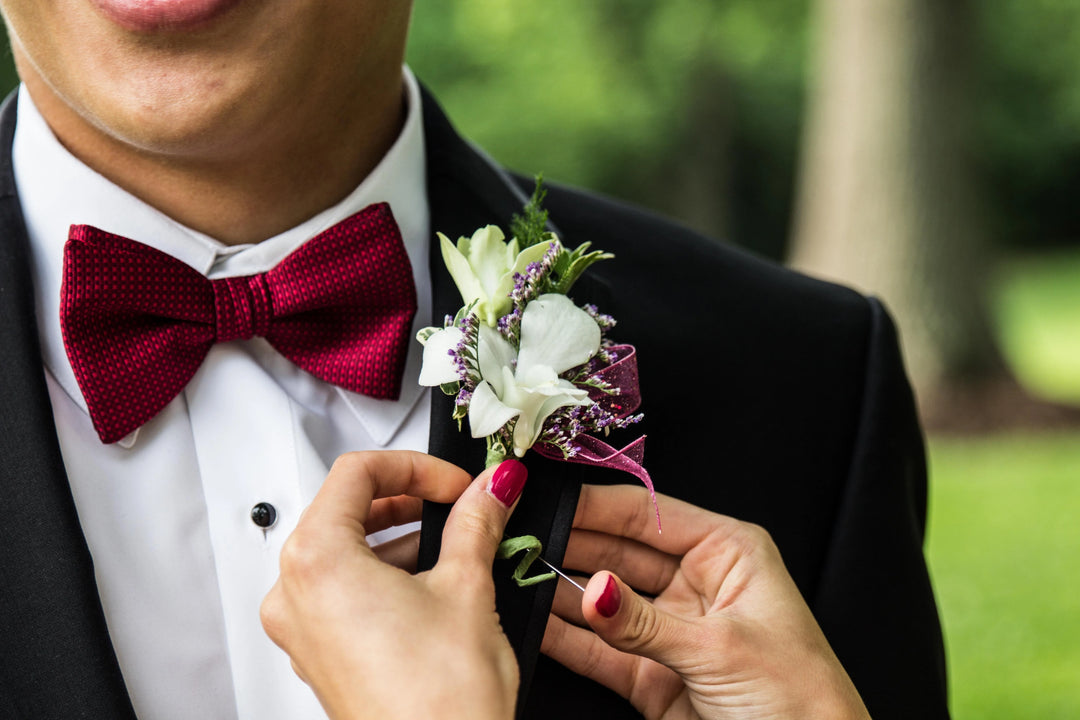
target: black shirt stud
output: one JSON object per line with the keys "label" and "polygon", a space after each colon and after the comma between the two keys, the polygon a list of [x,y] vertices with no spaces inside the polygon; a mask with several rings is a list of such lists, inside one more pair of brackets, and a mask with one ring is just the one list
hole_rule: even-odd
{"label": "black shirt stud", "polygon": [[275,508],[272,504],[264,502],[260,502],[253,507],[250,514],[252,522],[259,527],[265,529],[269,529],[276,523],[277,517],[277,513]]}

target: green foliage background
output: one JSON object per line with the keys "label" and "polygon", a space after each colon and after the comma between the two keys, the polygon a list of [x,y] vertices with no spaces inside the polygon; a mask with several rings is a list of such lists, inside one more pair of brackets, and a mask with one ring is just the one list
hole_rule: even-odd
{"label": "green foliage background", "polygon": [[[779,258],[788,238],[806,84],[812,68],[813,18],[808,0],[592,0],[547,0],[541,3],[483,0],[460,2],[418,0],[408,60],[465,133],[506,164],[530,174],[542,169],[547,176],[647,204],[733,241]],[[975,51],[976,160],[994,240],[1013,247],[1073,243],[1080,237],[1080,214],[1074,211],[1080,176],[1080,0],[981,0],[970,3],[973,24],[956,31],[972,34]],[[725,209],[720,220],[700,221],[679,197],[689,194]],[[686,169],[704,156],[723,164],[708,177],[711,194],[694,187],[700,177]]]}
{"label": "green foliage background", "polygon": [[421,80],[430,86],[461,129],[501,161],[528,174],[541,170],[549,177],[633,200],[676,215],[681,194],[697,192],[684,168],[703,157],[716,157],[717,185],[726,191],[703,196],[703,202],[732,208],[722,226],[704,227],[777,256],[786,238],[794,180],[805,67],[808,3],[774,0],[714,2],[671,0],[661,3],[643,0],[547,0],[541,4],[482,0],[452,3],[421,0],[416,6],[408,58]]}

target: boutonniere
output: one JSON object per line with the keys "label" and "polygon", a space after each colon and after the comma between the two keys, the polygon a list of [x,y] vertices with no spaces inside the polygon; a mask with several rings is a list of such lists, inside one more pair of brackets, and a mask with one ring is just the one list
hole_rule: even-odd
{"label": "boutonniere", "polygon": [[529,449],[550,458],[623,470],[634,474],[654,493],[652,480],[642,465],[644,436],[618,450],[600,439],[614,429],[630,427],[642,418],[634,347],[614,343],[608,336],[616,321],[592,305],[577,306],[567,293],[591,265],[614,256],[583,244],[571,250],[546,229],[548,214],[542,207],[545,192],[538,177],[536,189],[521,215],[513,219],[509,241],[497,226],[486,226],[455,242],[439,232],[442,257],[461,294],[464,306],[440,328],[426,327],[416,336],[424,346],[420,383],[455,397],[453,417],[460,425],[467,419],[472,437],[487,439],[486,466],[496,464],[511,454],[521,458]]}

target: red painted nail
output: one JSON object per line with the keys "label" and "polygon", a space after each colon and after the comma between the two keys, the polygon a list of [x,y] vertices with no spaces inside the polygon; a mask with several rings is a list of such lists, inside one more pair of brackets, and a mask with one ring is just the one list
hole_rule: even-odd
{"label": "red painted nail", "polygon": [[606,618],[611,618],[618,612],[621,602],[621,591],[613,576],[609,575],[605,586],[601,594],[595,602],[595,608],[600,615]]}
{"label": "red painted nail", "polygon": [[492,476],[489,487],[490,492],[507,507],[511,507],[521,494],[528,475],[525,465],[516,459],[511,458],[503,461],[496,469]]}

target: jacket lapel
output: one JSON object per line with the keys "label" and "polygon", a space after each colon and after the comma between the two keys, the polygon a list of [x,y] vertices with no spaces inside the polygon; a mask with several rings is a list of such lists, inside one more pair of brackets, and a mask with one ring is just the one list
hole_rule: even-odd
{"label": "jacket lapel", "polygon": [[[423,97],[425,131],[428,159],[428,191],[433,229],[453,238],[469,234],[488,223],[507,229],[514,213],[520,212],[527,197],[509,176],[458,136],[429,93]],[[544,557],[552,563],[562,563],[583,475],[581,466],[554,462],[532,453],[526,460],[530,480],[507,529],[507,537],[528,534],[541,538]],[[524,708],[557,583],[547,582],[521,589],[509,578],[515,561],[498,561],[495,566],[496,602],[502,626],[517,654],[521,677],[518,705],[519,716]],[[467,422],[460,433],[451,418],[452,399],[435,390],[433,397],[429,451],[476,474],[483,469],[484,442],[469,436]],[[463,302],[443,263],[437,242],[432,246],[433,318],[438,322],[457,311]],[[437,559],[442,529],[450,506],[426,503],[421,536],[420,569],[431,568]]]}
{"label": "jacket lapel", "polygon": [[16,192],[11,157],[17,104],[12,94],[0,109],[0,359],[0,505],[5,511],[0,527],[0,544],[6,557],[0,569],[0,717],[45,719],[76,718],[135,718],[112,647],[97,593],[91,558],[81,531],[63,465],[45,384],[38,342],[28,256],[28,238]]}

